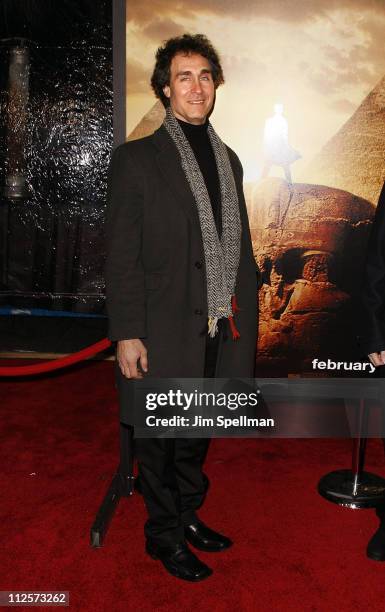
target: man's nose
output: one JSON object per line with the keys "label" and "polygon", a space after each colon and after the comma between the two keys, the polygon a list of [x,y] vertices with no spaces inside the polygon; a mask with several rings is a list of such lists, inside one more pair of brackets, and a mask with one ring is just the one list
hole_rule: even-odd
{"label": "man's nose", "polygon": [[197,77],[193,80],[192,84],[192,88],[193,92],[197,93],[201,93],[202,91],[201,83],[199,78]]}

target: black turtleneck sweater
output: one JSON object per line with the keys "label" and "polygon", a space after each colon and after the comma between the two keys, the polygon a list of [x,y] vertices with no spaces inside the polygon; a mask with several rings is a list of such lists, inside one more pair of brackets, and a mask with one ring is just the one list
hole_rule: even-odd
{"label": "black turtleneck sweater", "polygon": [[219,177],[215,158],[207,130],[208,126],[208,119],[204,124],[200,125],[191,124],[177,119],[193,151],[204,179],[211,203],[214,217],[218,233],[221,234],[221,201]]}

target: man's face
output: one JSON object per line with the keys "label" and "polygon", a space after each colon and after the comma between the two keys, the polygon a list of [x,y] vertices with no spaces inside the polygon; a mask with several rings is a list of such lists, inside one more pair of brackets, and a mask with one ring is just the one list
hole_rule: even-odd
{"label": "man's face", "polygon": [[170,99],[170,105],[174,115],[179,119],[194,124],[203,124],[211,110],[214,102],[215,90],[210,64],[208,60],[199,54],[192,54],[186,55],[178,52],[172,59],[170,69],[170,84],[163,88],[164,95]]}

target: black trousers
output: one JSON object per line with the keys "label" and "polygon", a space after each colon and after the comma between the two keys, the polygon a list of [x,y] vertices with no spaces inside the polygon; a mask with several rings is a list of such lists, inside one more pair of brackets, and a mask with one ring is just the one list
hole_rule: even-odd
{"label": "black trousers", "polygon": [[[211,439],[183,438],[156,438],[146,439],[136,438],[135,443],[135,453],[138,463],[138,468],[141,488],[148,514],[148,519],[144,528],[145,536],[162,546],[169,546],[184,541],[184,526],[193,522],[196,517],[196,510],[203,504],[208,486],[207,479],[203,473],[203,465]],[[206,344],[204,377],[214,377],[220,336],[223,332],[221,325],[217,336],[213,338],[207,337]]]}

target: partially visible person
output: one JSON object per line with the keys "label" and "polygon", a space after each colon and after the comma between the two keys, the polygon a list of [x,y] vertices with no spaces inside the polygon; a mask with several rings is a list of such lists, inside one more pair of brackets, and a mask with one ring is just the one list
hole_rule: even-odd
{"label": "partially visible person", "polygon": [[[361,347],[368,356],[370,361],[376,368],[380,368],[385,365],[385,183],[381,192],[372,227],[367,249],[364,277],[361,295],[361,310],[359,322],[359,334],[358,339]],[[367,547],[367,557],[377,561],[385,561],[385,499],[383,505],[377,508],[376,512],[380,522],[379,527],[370,540]],[[377,375],[385,376],[385,371],[377,370]]]}

